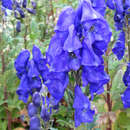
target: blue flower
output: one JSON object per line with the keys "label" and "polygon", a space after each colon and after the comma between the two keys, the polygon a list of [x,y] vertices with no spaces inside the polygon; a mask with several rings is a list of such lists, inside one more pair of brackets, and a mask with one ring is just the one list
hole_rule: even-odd
{"label": "blue flower", "polygon": [[2,0],[2,6],[8,9],[12,10],[13,5],[13,1],[11,0]]}
{"label": "blue flower", "polygon": [[76,31],[74,26],[73,23],[70,27],[69,25],[68,31],[69,29],[69,33],[67,39],[65,40],[63,48],[65,51],[72,52],[82,47],[82,45],[80,41],[80,40],[76,34]]}
{"label": "blue flower", "polygon": [[130,63],[128,63],[127,68],[123,77],[123,81],[125,85],[126,86],[130,86]]}
{"label": "blue flower", "polygon": [[128,88],[126,88],[125,92],[121,95],[122,103],[123,101],[124,108],[130,108],[130,86],[128,86]]}
{"label": "blue flower", "polygon": [[100,19],[101,15],[93,9],[92,5],[90,1],[91,0],[81,0],[81,2],[80,2],[76,12],[77,12],[77,15],[81,21],[81,23],[82,23],[96,19],[100,18],[98,19]]}
{"label": "blue flower", "polygon": [[29,117],[31,117],[35,116],[38,112],[38,110],[36,106],[32,103],[31,102],[28,106],[28,113]]}
{"label": "blue flower", "polygon": [[95,113],[92,109],[91,111],[91,107],[89,99],[83,94],[81,88],[78,86],[76,86],[75,89],[75,95],[73,107],[75,110],[75,118],[74,116],[75,120],[75,127],[77,127],[82,123],[89,123],[93,121],[93,117]]}
{"label": "blue flower", "polygon": [[36,116],[33,116],[30,120],[30,129],[28,130],[40,130],[41,128],[39,127],[41,127],[40,123],[40,119]]}
{"label": "blue flower", "polygon": [[95,67],[88,66],[84,66],[83,69],[82,76],[85,76],[84,80],[85,79],[90,83],[101,83],[101,81],[104,85],[105,84],[109,81],[109,77],[104,70],[104,66],[102,65]]}
{"label": "blue flower", "polygon": [[21,77],[21,76],[27,72],[27,66],[30,56],[30,52],[28,50],[25,50],[21,51],[21,52],[16,59],[14,65],[17,72],[17,75],[20,79]]}
{"label": "blue flower", "polygon": [[112,48],[113,53],[117,56],[118,60],[121,60],[123,58],[125,51],[125,32],[123,31],[122,30],[119,34],[118,39],[113,49]]}
{"label": "blue flower", "polygon": [[23,0],[23,1],[22,5],[25,9],[27,5],[27,0]]}
{"label": "blue flower", "polygon": [[18,94],[19,98],[19,100],[21,100],[26,103],[27,103],[29,95],[29,93],[31,90],[30,86],[29,85],[29,81],[27,75],[25,75],[27,74],[23,75],[21,79],[20,84],[16,92]]}
{"label": "blue flower", "polygon": [[17,21],[16,27],[16,31],[19,32],[21,32],[21,21]]}
{"label": "blue flower", "polygon": [[49,92],[55,99],[60,101],[63,96],[64,96],[64,92],[68,84],[68,80],[69,81],[67,73],[50,72],[48,75],[48,80],[44,83],[47,87]]}
{"label": "blue flower", "polygon": [[104,92],[104,90],[103,85],[107,83],[108,83],[109,79],[109,77],[104,70],[104,69],[103,65],[102,65],[95,67],[89,66],[85,66],[83,67],[82,76],[82,81],[84,86],[88,86],[86,85],[90,84],[90,89],[91,97],[92,101],[94,97],[94,94],[102,94],[100,93]]}

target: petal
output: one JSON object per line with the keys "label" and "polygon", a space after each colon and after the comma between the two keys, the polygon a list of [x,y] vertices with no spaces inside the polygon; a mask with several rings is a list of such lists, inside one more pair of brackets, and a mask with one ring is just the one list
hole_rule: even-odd
{"label": "petal", "polygon": [[32,103],[31,102],[28,106],[28,113],[29,117],[31,117],[35,116],[38,112],[38,110],[36,106]]}
{"label": "petal", "polygon": [[40,120],[37,116],[33,116],[30,120],[30,130],[40,130],[41,125],[40,124]]}
{"label": "petal", "polygon": [[75,96],[74,101],[73,108],[78,109],[86,108],[86,109],[90,108],[90,102],[87,96],[84,95],[80,87],[78,86],[76,86],[75,89]]}
{"label": "petal", "polygon": [[82,0],[81,3],[80,2],[78,9],[79,7],[79,11],[77,12],[80,12],[82,14],[81,19],[82,24],[84,22],[85,22],[96,19],[98,19],[102,16],[100,14],[95,11],[92,7],[91,2],[88,0]]}
{"label": "petal", "polygon": [[77,109],[75,111],[75,127],[77,127],[82,123],[91,123],[94,119],[94,117],[93,117],[95,113],[93,110],[89,109],[85,109],[81,110]]}
{"label": "petal", "polygon": [[55,98],[60,100],[64,95],[64,93],[66,86],[63,85],[61,81],[57,80],[47,80],[45,83],[45,84],[48,88],[49,93]]}
{"label": "petal", "polygon": [[105,15],[106,5],[105,0],[99,0],[101,1],[97,0],[91,0],[92,2],[92,4],[93,8],[103,16]]}
{"label": "petal", "polygon": [[55,72],[59,72],[68,71],[69,70],[69,66],[70,58],[68,52],[63,52],[58,56],[57,56],[52,59],[51,58],[50,66],[50,70]]}
{"label": "petal", "polygon": [[117,56],[118,60],[121,60],[123,58],[125,51],[125,31],[124,33],[123,31],[119,33],[118,39],[113,49],[112,48],[113,53]]}
{"label": "petal", "polygon": [[33,55],[33,59],[35,63],[36,61],[36,64],[39,60],[43,59],[43,55],[40,50],[36,45],[33,45],[32,53]]}
{"label": "petal", "polygon": [[36,65],[32,59],[28,64],[28,77],[31,79],[37,77],[39,77],[40,74],[36,66]]}
{"label": "petal", "polygon": [[82,72],[85,76],[86,74],[86,80],[90,83],[100,83],[105,84],[109,81],[109,77],[105,71],[104,72],[104,68],[102,64],[101,66],[94,67],[86,66],[83,67],[83,72]]}
{"label": "petal", "polygon": [[29,84],[32,91],[36,90],[39,91],[40,91],[40,90],[42,86],[42,82],[40,78],[41,77],[36,77],[32,79],[29,79]]}
{"label": "petal", "polygon": [[71,58],[71,60],[69,64],[70,71],[71,69],[76,71],[77,70],[80,68],[81,63],[79,59],[77,58]]}
{"label": "petal", "polygon": [[29,85],[29,81],[27,77],[27,75],[23,75],[21,79],[20,85],[19,86],[16,92],[19,97],[19,100],[21,100],[26,103],[27,103],[28,97],[29,97],[29,93],[31,90],[31,89]]}
{"label": "petal", "polygon": [[71,25],[69,28],[69,33],[67,38],[64,44],[63,48],[65,51],[72,52],[82,47],[82,45],[79,39],[76,34],[76,32],[74,26],[75,25]]}
{"label": "petal", "polygon": [[94,94],[98,94],[99,95],[103,93],[104,92],[103,83],[102,82],[98,84],[92,83],[90,83],[90,87],[91,99],[92,101],[94,98]]}
{"label": "petal", "polygon": [[82,50],[82,58],[81,63],[82,65],[93,66],[97,66],[102,64],[102,60],[101,57],[97,56],[94,52],[93,50],[91,41],[89,39],[85,39],[83,42],[83,46],[84,46]]}
{"label": "petal", "polygon": [[70,25],[72,25],[74,22],[75,16],[75,12],[72,7],[65,7],[62,11],[59,17],[57,24],[55,28],[55,30],[62,31],[67,31]]}

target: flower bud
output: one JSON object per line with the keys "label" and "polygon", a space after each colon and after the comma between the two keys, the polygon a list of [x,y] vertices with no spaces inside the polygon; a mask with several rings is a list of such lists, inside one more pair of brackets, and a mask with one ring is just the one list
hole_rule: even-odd
{"label": "flower bud", "polygon": [[30,129],[28,130],[40,130],[40,119],[36,116],[35,116],[31,118],[30,121]]}
{"label": "flower bud", "polygon": [[37,113],[37,107],[32,103],[31,102],[28,106],[28,113],[29,117],[32,117],[36,115]]}
{"label": "flower bud", "polygon": [[21,32],[21,21],[17,21],[16,27],[16,31],[19,32]]}

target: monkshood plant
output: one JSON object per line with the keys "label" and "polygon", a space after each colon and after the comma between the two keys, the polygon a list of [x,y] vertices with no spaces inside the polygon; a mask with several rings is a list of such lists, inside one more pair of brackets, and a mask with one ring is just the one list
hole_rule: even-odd
{"label": "monkshood plant", "polygon": [[130,108],[130,88],[129,90],[130,84],[130,0],[126,0],[122,1],[122,0],[117,1],[113,0],[112,1],[108,0],[107,3],[108,7],[113,10],[115,10],[114,18],[115,24],[117,31],[120,31],[117,42],[116,43],[112,51],[113,51],[113,52],[117,57],[120,61],[123,57],[126,49],[125,44],[125,39],[127,44],[128,42],[128,53],[129,53],[128,55],[129,59],[126,72],[125,73],[123,77],[123,81],[125,85],[127,88],[124,93],[123,95],[122,93],[122,99],[124,106],[124,108]]}
{"label": "monkshood plant", "polygon": [[[129,2],[120,0],[118,1],[113,0],[113,2],[108,0],[105,4],[105,0],[80,0],[78,6],[75,10],[71,7],[65,7],[60,14],[56,25],[54,29],[54,34],[51,39],[50,43],[45,55],[43,55],[38,47],[34,45],[32,51],[32,57],[29,50],[23,50],[18,56],[15,61],[15,67],[17,75],[20,80],[20,84],[17,90],[17,92],[19,99],[28,104],[28,114],[30,118],[30,130],[50,129],[47,122],[53,117],[51,115],[55,114],[60,106],[59,104],[63,98],[66,91],[69,87],[73,92],[74,96],[73,105],[74,113],[75,127],[79,127],[83,123],[90,123],[94,121],[94,116],[96,113],[96,109],[92,107],[93,101],[97,95],[101,94],[106,90],[106,97],[103,97],[107,103],[108,110],[110,115],[112,111],[112,101],[110,93],[110,78],[108,74],[108,65],[107,60],[103,57],[108,56],[108,47],[111,39],[112,33],[108,23],[104,17],[107,6],[115,10],[115,14],[114,19],[116,23],[116,27],[121,30],[120,34],[113,51],[117,56],[119,60],[123,57],[124,53],[125,35],[123,28],[129,28],[128,19],[126,20],[124,19],[128,17]],[[123,80],[127,88],[123,95],[121,97],[125,108],[130,108],[129,95],[130,75],[129,62],[128,66],[124,76]],[[108,118],[106,130],[112,130],[112,120],[109,116]],[[123,15],[123,18],[119,19],[118,15]],[[122,29],[119,24],[121,24],[120,20],[123,20],[122,25]],[[128,35],[128,42],[129,40],[129,33],[126,31]],[[83,89],[87,89],[84,94]],[[106,83],[107,85],[107,91],[105,88]],[[71,78],[73,78],[73,83],[72,83]]]}

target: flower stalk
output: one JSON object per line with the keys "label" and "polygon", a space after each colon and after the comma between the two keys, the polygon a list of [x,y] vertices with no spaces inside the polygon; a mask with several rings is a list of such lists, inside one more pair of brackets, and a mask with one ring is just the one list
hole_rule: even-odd
{"label": "flower stalk", "polygon": [[[107,103],[108,112],[111,112],[112,109],[112,100],[111,100],[111,95],[110,96],[111,84],[110,83],[107,83],[107,97],[106,97],[106,103]],[[108,117],[108,124],[107,124],[107,127],[106,130],[112,130],[112,123],[110,117]],[[108,69],[108,60],[106,61],[105,67],[106,67],[106,71],[109,76],[109,69]],[[109,51],[106,52],[106,56],[108,57],[109,56]],[[107,58],[108,59],[108,58]]]}

